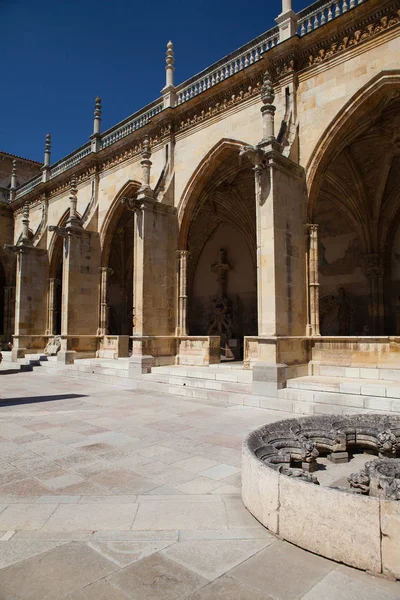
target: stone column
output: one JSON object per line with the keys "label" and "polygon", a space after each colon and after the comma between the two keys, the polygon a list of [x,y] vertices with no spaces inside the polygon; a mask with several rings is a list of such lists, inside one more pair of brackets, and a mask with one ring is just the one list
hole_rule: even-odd
{"label": "stone column", "polygon": [[177,336],[187,336],[187,263],[190,253],[186,250],[177,250],[179,281],[178,314]]}
{"label": "stone column", "polygon": [[307,202],[304,169],[282,154],[282,148],[274,136],[274,93],[270,75],[265,73],[261,97],[264,105],[261,110],[263,118],[263,139],[255,146],[245,146],[240,152],[254,165],[256,201],[257,257],[258,335],[258,359],[253,368],[253,394],[276,397],[277,390],[283,387],[285,383],[287,364],[305,360],[305,345],[301,340],[307,332],[306,235],[304,230]]}
{"label": "stone column", "polygon": [[35,350],[42,350],[45,344],[46,316],[46,278],[48,274],[48,256],[46,250],[39,249],[33,245],[29,235],[29,207],[27,203],[23,208],[22,229],[22,235],[16,246],[5,245],[6,248],[14,252],[17,258],[15,298],[15,317],[13,359],[24,355],[26,349]]}
{"label": "stone column", "polygon": [[308,269],[309,299],[310,335],[313,336],[320,336],[319,302],[319,274],[318,251],[318,224],[308,224],[309,236]]}
{"label": "stone column", "polygon": [[14,325],[15,303],[15,286],[4,286],[4,334],[9,342],[10,341],[14,332]]}
{"label": "stone column", "polygon": [[365,264],[365,274],[369,282],[370,290],[370,297],[369,308],[370,324],[371,328],[370,335],[384,335],[384,329],[385,310],[384,299],[384,276],[385,272],[383,258],[381,254],[377,253],[371,253],[364,256]]}
{"label": "stone column", "polygon": [[55,335],[56,313],[57,313],[56,302],[56,288],[59,281],[55,278],[48,278],[48,303],[47,324],[46,335],[52,336]]}
{"label": "stone column", "polygon": [[100,267],[101,278],[100,291],[100,313],[99,326],[97,334],[103,336],[107,335],[109,332],[109,306],[107,302],[107,297],[108,277],[113,274],[113,269],[106,267]]}

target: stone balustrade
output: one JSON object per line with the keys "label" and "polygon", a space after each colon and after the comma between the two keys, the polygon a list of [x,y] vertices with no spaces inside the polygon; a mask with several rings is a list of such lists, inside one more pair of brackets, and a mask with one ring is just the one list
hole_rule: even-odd
{"label": "stone balustrade", "polygon": [[[266,52],[279,44],[280,38],[279,27],[276,26],[190,79],[175,88],[177,106],[187,102],[221,82],[229,78],[260,60]],[[342,0],[328,2],[319,0],[299,13],[298,18],[298,34],[302,37],[368,0]],[[161,97],[138,111],[124,121],[99,136],[100,142],[99,149],[104,150],[148,124],[152,118],[161,112],[166,108]],[[77,165],[92,152],[92,145],[88,143],[50,168],[50,180],[54,178]],[[19,199],[29,193],[43,181],[42,174],[25,183],[17,189],[15,198]]]}
{"label": "stone balustrade", "polygon": [[229,55],[217,64],[212,66],[182,85],[177,88],[177,101],[178,105],[188,101],[198,95],[255,63],[269,50],[279,43],[279,29],[275,27],[251,42],[250,46],[243,50],[243,48],[234,53]]}
{"label": "stone balustrade", "polygon": [[107,132],[102,135],[101,142],[101,149],[107,148],[135,131],[148,124],[152,118],[163,110],[163,105],[162,101],[158,100],[147,110],[142,109],[136,113],[126,121]]}
{"label": "stone balustrade", "polygon": [[359,5],[368,0],[344,0],[327,2],[326,0],[314,3],[299,13],[298,28],[298,32],[301,37],[320,27]]}

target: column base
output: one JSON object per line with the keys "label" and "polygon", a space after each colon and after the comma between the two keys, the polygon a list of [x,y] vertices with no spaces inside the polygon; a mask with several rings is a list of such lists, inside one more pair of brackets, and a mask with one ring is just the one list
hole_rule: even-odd
{"label": "column base", "polygon": [[153,356],[149,355],[132,355],[129,360],[128,365],[128,377],[134,378],[139,376],[143,374],[150,373],[152,369],[155,365],[155,360]]}
{"label": "column base", "polygon": [[278,390],[286,387],[286,380],[287,378],[286,373],[288,365],[281,363],[276,363],[256,362],[253,367],[253,376],[252,391],[253,395],[272,397],[276,396]]}
{"label": "column base", "polygon": [[57,362],[68,365],[69,364],[74,364],[76,353],[75,351],[64,350],[60,350],[57,355]]}
{"label": "column base", "polygon": [[25,358],[26,350],[26,348],[22,348],[18,347],[19,348],[12,348],[11,354],[11,358],[12,362],[16,362],[18,360],[16,359]]}

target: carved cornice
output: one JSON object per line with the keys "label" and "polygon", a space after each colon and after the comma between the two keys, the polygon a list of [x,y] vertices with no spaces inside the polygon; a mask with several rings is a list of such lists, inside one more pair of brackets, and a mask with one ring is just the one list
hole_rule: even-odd
{"label": "carved cornice", "polygon": [[208,99],[199,106],[189,110],[184,114],[179,117],[177,125],[177,131],[184,131],[198,124],[224,112],[235,106],[240,104],[253,97],[257,97],[261,92],[262,86],[262,74],[248,78],[242,83],[228,89],[223,92]]}
{"label": "carved cornice", "polygon": [[32,207],[41,202],[36,195],[45,191],[49,199],[68,190],[71,175],[75,173],[78,184],[85,182],[96,172],[103,172],[125,162],[139,157],[142,150],[142,141],[145,136],[149,137],[152,149],[166,141],[172,134],[185,132],[202,124],[252,99],[257,99],[261,91],[263,73],[267,66],[278,85],[283,78],[305,70],[310,70],[355,47],[382,34],[400,24],[400,12],[397,1],[381,2],[371,0],[360,5],[357,10],[348,12],[301,38],[294,36],[283,44],[279,44],[263,54],[261,59],[232,77],[225,80],[189,101],[174,108],[169,108],[157,114],[148,124],[98,153],[86,156],[75,166],[53,180],[38,185],[28,194],[14,203],[16,215],[22,203],[33,201]]}
{"label": "carved cornice", "polygon": [[400,9],[391,10],[387,7],[388,14],[378,17],[369,19],[368,22],[362,25],[354,25],[350,30],[346,30],[345,34],[341,33],[331,38],[328,43],[319,44],[318,47],[310,48],[307,56],[303,53],[299,57],[296,65],[298,70],[317,65],[330,59],[342,52],[346,51],[359,44],[375,37],[389,29],[399,25],[400,21]]}

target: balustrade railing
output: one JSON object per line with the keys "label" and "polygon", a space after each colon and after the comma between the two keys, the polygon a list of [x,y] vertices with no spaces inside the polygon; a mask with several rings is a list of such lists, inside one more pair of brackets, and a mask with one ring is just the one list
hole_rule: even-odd
{"label": "balustrade railing", "polygon": [[119,126],[118,126],[108,133],[103,134],[101,141],[101,149],[105,148],[111,145],[147,124],[152,118],[163,110],[163,102],[159,101],[157,104],[146,111],[137,116],[134,116]]}
{"label": "balustrade railing", "polygon": [[[279,43],[279,28],[275,27],[249,43],[185,82],[176,88],[177,100],[178,105],[182,104],[255,63],[269,50]],[[368,0],[318,0],[298,14],[298,34],[302,37]],[[101,149],[105,149],[149,123],[152,118],[163,110],[163,101],[159,98],[154,102],[113,128],[101,135]],[[91,144],[89,143],[76,152],[52,166],[50,170],[50,180],[78,164],[82,159],[91,153]],[[42,182],[42,175],[38,175],[18,188],[16,192],[17,199],[27,194]]]}
{"label": "balustrade railing", "polygon": [[17,199],[27,194],[38,185],[41,183],[42,179],[42,175],[41,174],[30,180],[24,184],[18,187],[16,191],[16,199]]}
{"label": "balustrade railing", "polygon": [[50,179],[55,177],[79,163],[84,157],[88,156],[91,152],[91,147],[90,143],[69,157],[60,161],[51,167],[50,174]]}
{"label": "balustrade railing", "polygon": [[368,0],[342,0],[338,1],[334,0],[327,2],[324,0],[315,3],[305,9],[299,13],[298,28],[298,32],[301,37],[320,27],[359,5]]}
{"label": "balustrade railing", "polygon": [[192,98],[196,96],[217,84],[258,61],[264,53],[279,43],[279,31],[277,26],[255,40],[252,45],[242,52],[238,51],[228,56],[216,66],[210,67],[188,82],[185,82],[177,88],[177,101],[178,105],[188,101]]}

